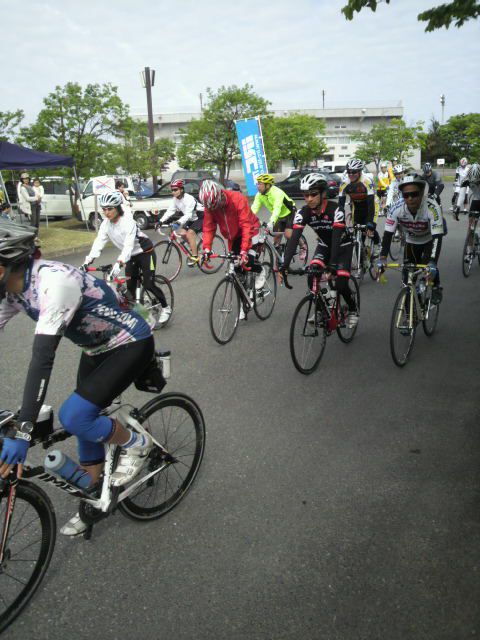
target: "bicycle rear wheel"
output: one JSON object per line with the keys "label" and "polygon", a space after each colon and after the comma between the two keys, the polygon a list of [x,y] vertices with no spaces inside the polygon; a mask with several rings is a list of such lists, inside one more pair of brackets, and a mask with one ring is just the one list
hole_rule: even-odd
{"label": "bicycle rear wheel", "polygon": [[[44,577],[50,562],[55,544],[56,534],[56,520],[52,503],[44,491],[35,485],[22,480],[17,487],[14,508],[7,537],[3,544],[3,561],[0,566],[0,632],[7,628],[21,612],[33,595]],[[0,494],[0,522],[2,541],[5,534],[6,514],[10,507],[8,489]]]}
{"label": "bicycle rear wheel", "polygon": [[257,290],[255,286],[253,286],[253,304],[254,312],[260,320],[265,320],[270,317],[273,312],[276,300],[277,284],[276,273],[270,264],[266,262],[262,264],[265,274],[265,284],[261,289]]}
{"label": "bicycle rear wheel", "polygon": [[464,244],[462,255],[462,270],[464,277],[469,277],[471,269],[475,256],[475,239],[474,232],[469,227],[467,234]]}
{"label": "bicycle rear wheel", "polygon": [[210,329],[215,340],[220,344],[226,344],[232,339],[235,333],[239,322],[240,304],[240,299],[233,279],[226,277],[218,283],[213,293],[210,308]]}
{"label": "bicycle rear wheel", "polygon": [[168,455],[155,446],[150,453],[141,473],[144,477],[161,467],[161,471],[147,480],[131,495],[119,504],[119,509],[126,515],[136,520],[154,520],[166,514],[181,501],[190,488],[199,470],[203,458],[206,438],[204,418],[200,409],[193,399],[181,393],[168,393],[156,397],[141,408],[139,421],[152,436],[162,444]]}
{"label": "bicycle rear wheel", "polygon": [[168,240],[162,240],[153,246],[157,256],[157,266],[162,273],[169,281],[173,281],[179,274],[182,266],[182,256],[180,248],[174,243]]}
{"label": "bicycle rear wheel", "polygon": [[[336,330],[338,336],[342,342],[347,343],[352,341],[357,330],[358,324],[352,328],[348,328],[347,323],[349,309],[347,304],[341,295],[337,292],[337,325]],[[348,287],[355,302],[358,316],[360,315],[360,292],[358,283],[356,279],[350,275],[348,282]]]}
{"label": "bicycle rear wheel", "polygon": [[[390,348],[393,361],[397,366],[402,367],[406,364],[413,347],[416,333],[416,307],[415,300],[411,295],[411,290],[407,287],[401,290],[397,296],[391,318],[390,333]],[[413,303],[413,316],[410,312],[410,303]]]}
{"label": "bicycle rear wheel", "polygon": [[[162,323],[162,327],[166,326],[170,320],[173,314],[174,302],[174,295],[173,288],[169,280],[165,277],[159,274],[155,274],[154,278],[154,282],[157,287],[161,289],[166,299],[168,305],[172,310],[172,312],[166,321]],[[141,302],[152,314],[155,319],[155,322],[158,323],[160,314],[162,309],[160,302],[157,298],[154,293],[142,287],[141,294]]]}
{"label": "bicycle rear wheel", "polygon": [[293,316],[290,331],[290,352],[295,368],[301,373],[307,375],[313,373],[317,368],[323,355],[326,343],[327,335],[327,329],[321,306],[315,298],[311,295],[307,295],[298,304]]}
{"label": "bicycle rear wheel", "polygon": [[[200,269],[203,273],[210,274],[217,273],[221,268],[224,265],[225,259],[216,258],[216,259],[201,263],[201,261],[198,265]],[[222,237],[217,234],[213,238],[211,250],[215,254],[220,254],[225,255],[226,251],[225,243]],[[202,252],[202,239],[200,239],[197,246],[198,250],[198,255],[200,256]]]}
{"label": "bicycle rear wheel", "polygon": [[440,305],[436,304],[437,305],[432,304],[432,287],[429,286],[426,290],[425,294],[424,311],[425,317],[422,322],[423,329],[426,336],[431,337],[435,332],[438,320]]}

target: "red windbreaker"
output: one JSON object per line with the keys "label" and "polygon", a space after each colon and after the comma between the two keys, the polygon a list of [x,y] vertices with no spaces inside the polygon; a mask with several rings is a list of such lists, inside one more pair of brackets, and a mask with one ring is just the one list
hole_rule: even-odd
{"label": "red windbreaker", "polygon": [[231,250],[234,240],[241,236],[241,251],[248,251],[251,246],[251,239],[258,233],[260,222],[257,216],[251,211],[247,197],[238,192],[232,191],[224,191],[226,199],[226,206],[212,211],[205,207],[203,225],[203,236],[202,241],[204,250],[211,250],[212,241],[218,225],[221,233],[228,241],[229,250]]}

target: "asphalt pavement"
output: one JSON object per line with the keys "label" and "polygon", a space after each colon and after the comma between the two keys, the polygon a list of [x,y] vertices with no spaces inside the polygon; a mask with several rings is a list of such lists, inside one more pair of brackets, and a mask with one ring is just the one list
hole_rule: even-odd
{"label": "asphalt pavement", "polygon": [[[331,335],[318,372],[306,377],[296,371],[289,355],[288,336],[293,310],[307,289],[304,278],[292,278],[293,290],[280,289],[273,316],[264,323],[254,318],[242,323],[232,343],[222,347],[213,341],[208,324],[209,300],[220,274],[209,276],[185,267],[174,285],[176,310],[168,327],[156,333],[156,344],[172,349],[172,377],[166,389],[186,392],[200,403],[208,426],[205,462],[190,493],[168,516],[142,525],[116,514],[95,527],[92,540],[58,538],[51,566],[32,603],[2,637],[40,640],[160,638],[183,640],[291,640],[460,640],[480,635],[480,514],[479,359],[480,265],[474,265],[469,279],[461,275],[461,255],[467,224],[465,216],[457,223],[447,214],[449,228],[439,263],[444,295],[436,334],[428,339],[419,328],[411,360],[403,370],[394,365],[389,352],[389,326],[392,307],[401,283],[399,273],[390,272],[385,286],[366,279],[361,288],[362,312],[355,340],[347,346]],[[34,324],[26,317],[15,317],[2,336],[2,379],[0,407],[17,407],[30,356]],[[74,387],[79,351],[65,339],[59,346],[47,400],[57,409]],[[49,487],[60,527],[76,510],[75,500]],[[143,404],[148,395],[129,390],[125,397]],[[83,256],[61,259],[79,265]],[[73,456],[73,442],[60,447]],[[112,261],[116,253],[107,250],[104,262]],[[443,200],[448,206],[451,187],[447,187]],[[41,458],[40,452],[32,451],[32,462]]]}

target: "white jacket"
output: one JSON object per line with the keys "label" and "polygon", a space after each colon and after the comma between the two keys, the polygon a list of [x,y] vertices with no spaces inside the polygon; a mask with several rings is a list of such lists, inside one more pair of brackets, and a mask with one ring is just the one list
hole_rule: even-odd
{"label": "white jacket", "polygon": [[187,222],[193,222],[199,219],[196,212],[198,203],[194,197],[186,192],[182,198],[177,198],[173,197],[171,202],[167,210],[161,219],[162,224],[174,216],[177,212],[181,212],[183,214],[176,223],[182,226]]}
{"label": "white jacket", "polygon": [[131,257],[139,254],[151,248],[152,244],[148,236],[139,230],[135,221],[131,215],[125,214],[118,218],[116,222],[112,222],[105,218],[100,226],[97,236],[85,261],[90,262],[99,257],[109,239],[121,251],[116,262],[127,263]]}
{"label": "white jacket", "polygon": [[18,205],[20,210],[27,215],[31,215],[31,203],[37,202],[37,196],[29,196],[28,192],[26,188],[22,183],[20,183],[17,190],[18,196]]}

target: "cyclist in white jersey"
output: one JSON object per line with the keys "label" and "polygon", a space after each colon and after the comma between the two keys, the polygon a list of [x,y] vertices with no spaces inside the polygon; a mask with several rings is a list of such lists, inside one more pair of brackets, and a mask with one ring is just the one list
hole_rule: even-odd
{"label": "cyclist in white jersey", "polygon": [[456,171],[454,186],[454,193],[452,199],[452,211],[455,218],[458,222],[460,210],[465,210],[465,203],[468,198],[469,189],[468,186],[462,186],[462,183],[466,180],[469,169],[467,158],[463,157],[460,161]]}
{"label": "cyclist in white jersey", "polygon": [[399,188],[400,183],[404,176],[404,169],[402,164],[397,164],[392,169],[394,177],[389,186],[387,194],[386,203],[386,211],[387,215],[391,207],[402,197]]}

